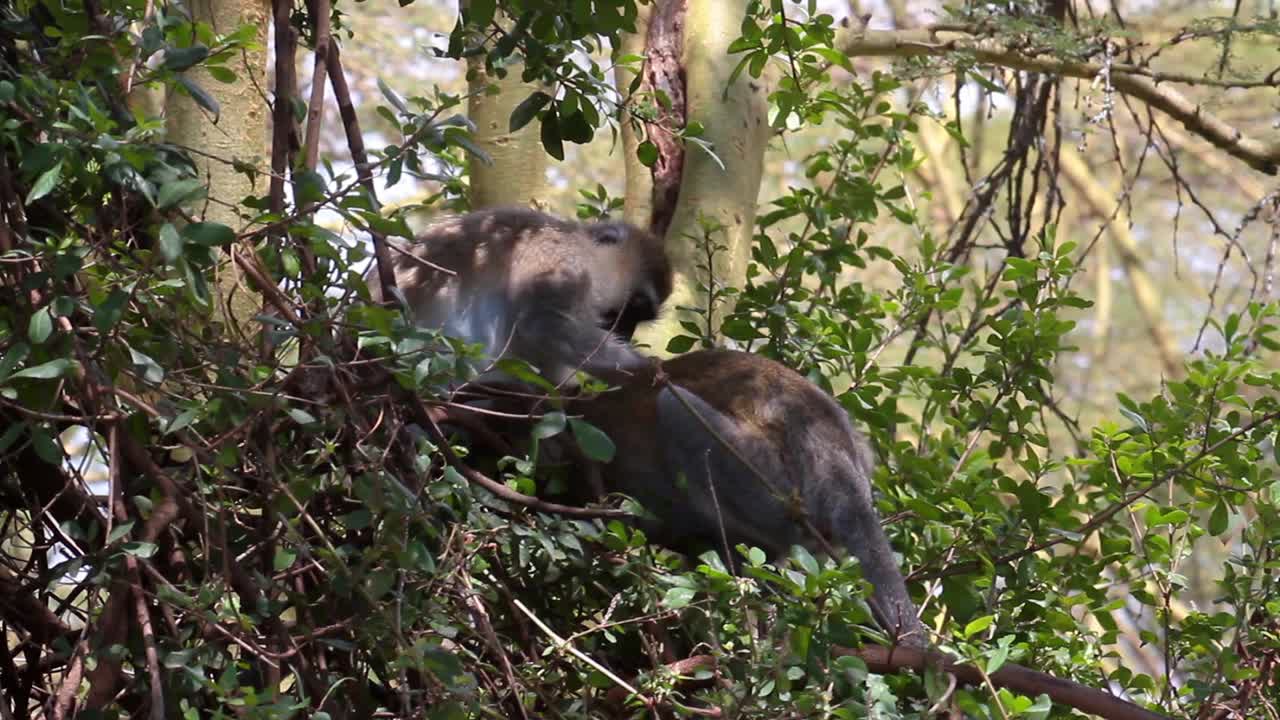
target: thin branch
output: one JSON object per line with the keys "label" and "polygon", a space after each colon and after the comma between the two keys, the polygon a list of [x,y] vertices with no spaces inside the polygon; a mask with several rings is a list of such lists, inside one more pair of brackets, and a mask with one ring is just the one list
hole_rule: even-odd
{"label": "thin branch", "polygon": [[[372,179],[371,169],[358,120],[342,66],[337,43],[329,43],[329,75],[342,120],[353,162],[356,166],[359,183],[367,192],[374,209],[378,209],[377,195]],[[383,300],[394,302],[399,295],[392,262],[385,237],[371,227],[369,231],[372,241]]]}
{"label": "thin branch", "polygon": [[1095,63],[1066,60],[1050,55],[1036,56],[1025,54],[991,38],[982,38],[962,26],[949,25],[909,30],[879,31],[844,29],[837,36],[835,49],[852,57],[943,57],[958,54],[970,55],[978,64],[999,66],[1023,71],[1086,79],[1108,73],[1113,87],[1120,92],[1137,98],[1178,120],[1190,131],[1257,170],[1269,174],[1276,174],[1280,156],[1280,143],[1269,143],[1247,137],[1240,131],[1176,90],[1160,84],[1171,82],[1212,85],[1212,80],[1159,72],[1138,66],[1116,63],[1105,66]]}
{"label": "thin branch", "polygon": [[314,170],[318,165],[319,142],[325,98],[325,92],[328,70],[329,48],[331,43],[330,0],[311,0],[309,7],[311,17],[315,24],[314,34],[315,38],[314,61],[303,148],[303,163],[308,170]]}

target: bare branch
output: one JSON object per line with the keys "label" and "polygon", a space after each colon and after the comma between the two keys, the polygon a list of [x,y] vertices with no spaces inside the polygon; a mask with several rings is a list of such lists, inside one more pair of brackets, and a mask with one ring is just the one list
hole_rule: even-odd
{"label": "bare branch", "polygon": [[837,36],[835,49],[852,57],[941,57],[961,53],[970,55],[978,63],[1031,72],[1086,79],[1109,73],[1111,84],[1116,90],[1139,99],[1179,121],[1190,131],[1261,172],[1275,175],[1280,161],[1280,143],[1269,143],[1244,136],[1241,131],[1206,110],[1185,95],[1162,83],[1179,82],[1187,84],[1212,85],[1212,80],[1155,71],[1145,67],[1116,63],[1105,66],[1095,63],[1066,60],[1053,56],[1033,56],[1011,48],[998,41],[949,25],[909,30],[883,31],[844,28]]}

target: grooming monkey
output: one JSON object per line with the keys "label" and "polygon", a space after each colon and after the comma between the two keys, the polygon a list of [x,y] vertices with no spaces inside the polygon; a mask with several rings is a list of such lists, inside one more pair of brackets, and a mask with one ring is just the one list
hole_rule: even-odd
{"label": "grooming monkey", "polygon": [[870,604],[878,625],[902,644],[923,648],[929,644],[874,506],[870,481],[874,460],[865,438],[854,429],[843,409],[825,393],[791,369],[760,356],[728,350],[708,350],[685,354],[624,382],[617,389],[572,401],[570,409],[611,436],[617,448],[614,460],[602,470],[605,487],[634,497],[652,516],[639,522],[651,541],[680,551],[697,553],[712,547],[731,561],[738,543],[759,547],[773,557],[784,556],[794,544],[821,552],[833,545],[857,556],[864,575],[874,586]]}
{"label": "grooming monkey", "polygon": [[[418,325],[439,327],[447,334],[483,344],[491,358],[507,352],[536,364],[549,379],[561,383],[578,367],[621,386],[614,391],[572,401],[570,408],[607,433],[617,445],[616,459],[603,470],[606,487],[633,496],[655,516],[643,524],[652,540],[682,551],[716,548],[732,561],[735,544],[757,545],[776,558],[795,544],[824,550],[814,533],[854,554],[875,589],[870,603],[880,626],[906,644],[928,644],[871,500],[871,453],[840,407],[818,388],[782,365],[754,355],[727,351],[699,351],[664,363],[661,376],[651,363],[626,343],[638,323],[652,319],[671,291],[671,269],[659,239],[623,223],[582,224],[526,209],[498,209],[438,220],[419,234],[419,242],[394,252],[395,275]],[[370,277],[374,300],[380,300],[379,287]]]}
{"label": "grooming monkey", "polygon": [[[445,335],[484,345],[488,360],[508,355],[533,363],[551,382],[564,383],[578,368],[612,383],[652,363],[627,343],[639,323],[654,319],[671,291],[672,271],[661,239],[623,222],[580,223],[524,208],[498,208],[436,219],[420,233],[413,244],[391,247],[394,274],[416,325],[440,328]],[[374,302],[383,298],[375,267],[365,275]]]}

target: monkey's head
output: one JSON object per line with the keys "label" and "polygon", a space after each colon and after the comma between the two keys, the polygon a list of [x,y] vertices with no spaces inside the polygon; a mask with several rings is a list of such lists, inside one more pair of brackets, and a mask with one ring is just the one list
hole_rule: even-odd
{"label": "monkey's head", "polygon": [[591,289],[592,310],[596,313],[598,326],[622,338],[631,339],[638,324],[655,319],[661,307],[672,292],[672,268],[663,241],[651,233],[624,222],[601,222],[587,225],[591,246],[592,265],[598,274],[592,278]]}

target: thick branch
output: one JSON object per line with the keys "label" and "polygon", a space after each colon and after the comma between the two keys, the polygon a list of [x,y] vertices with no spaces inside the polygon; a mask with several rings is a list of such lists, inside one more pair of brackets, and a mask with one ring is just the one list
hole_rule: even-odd
{"label": "thick branch", "polygon": [[1010,48],[995,40],[975,36],[948,26],[947,29],[936,28],[890,31],[872,31],[847,28],[837,36],[836,49],[851,57],[937,57],[967,53],[976,63],[1032,72],[1084,79],[1091,79],[1109,72],[1112,88],[1139,99],[1179,121],[1190,131],[1261,172],[1275,175],[1280,157],[1280,143],[1269,143],[1246,137],[1236,128],[1210,113],[1178,91],[1160,83],[1174,81],[1192,83],[1192,78],[1159,73],[1146,68],[1114,63],[1108,66],[1088,62],[1064,60],[1050,56],[1031,56]]}
{"label": "thick branch", "polygon": [[[1078,710],[1112,720],[1170,720],[1167,716],[1146,709],[1108,693],[1068,680],[1056,677],[1011,663],[1007,663],[989,677],[991,684],[1034,697],[1042,693],[1048,695],[1053,702],[1069,706]],[[954,675],[959,682],[971,685],[985,684],[982,672],[972,665],[956,662],[938,653],[926,653],[916,649],[900,647],[889,648],[869,645],[858,649],[835,648],[835,654],[860,657],[872,671],[880,673],[895,673],[907,669],[923,670],[928,662],[935,663],[943,670]]]}
{"label": "thick branch", "polygon": [[8,623],[25,631],[33,642],[42,645],[48,645],[58,638],[67,637],[72,631],[36,594],[24,588],[21,582],[9,572],[7,568],[0,566],[0,616]]}
{"label": "thick branch", "polygon": [[297,152],[296,142],[297,136],[293,108],[293,101],[297,94],[296,69],[295,62],[296,34],[290,22],[292,4],[286,0],[272,0],[273,20],[276,47],[275,78],[275,96],[272,109],[271,177],[269,187],[270,206],[273,213],[283,215],[285,211],[285,196],[284,192],[286,177],[292,164],[290,160]]}
{"label": "thick branch", "polygon": [[311,16],[315,24],[315,47],[310,99],[308,105],[307,119],[303,149],[303,163],[308,170],[315,170],[318,160],[323,111],[328,70],[329,48],[331,41],[331,4],[329,0],[313,0],[309,4]]}

